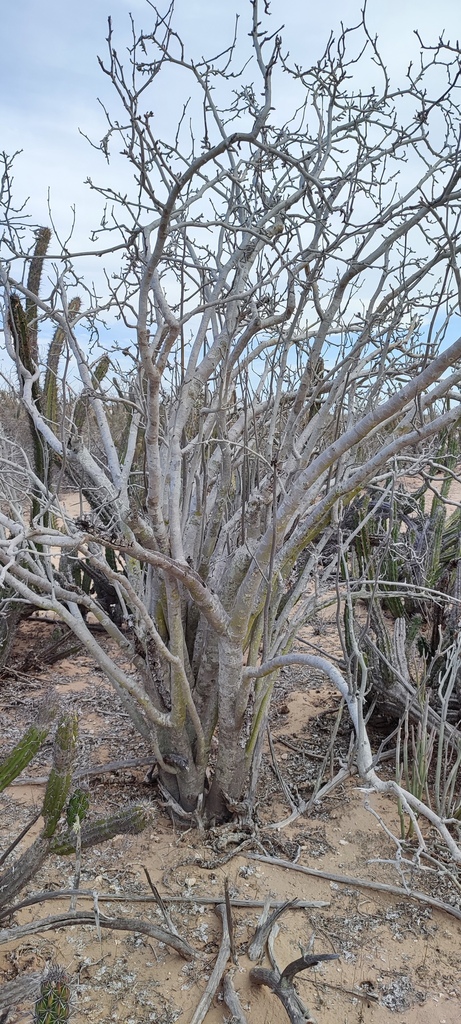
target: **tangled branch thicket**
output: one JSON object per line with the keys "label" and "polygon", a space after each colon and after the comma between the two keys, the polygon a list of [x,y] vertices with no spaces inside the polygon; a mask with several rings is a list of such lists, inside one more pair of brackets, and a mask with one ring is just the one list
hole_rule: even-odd
{"label": "tangled branch thicket", "polygon": [[[444,491],[428,525],[423,507],[400,507],[403,482],[410,474],[424,481],[456,475],[461,369],[461,338],[455,335],[460,299],[459,50],[442,41],[421,51],[421,63],[394,89],[366,23],[331,40],[316,65],[306,68],[290,60],[267,7],[250,0],[250,40],[236,36],[217,58],[194,60],[174,29],[173,4],[162,14],[149,5],[152,29],[138,34],[135,26],[124,66],[109,23],[106,58],[99,65],[113,86],[115,110],[106,112],[107,130],[99,146],[111,172],[111,154],[121,150],[131,174],[129,188],[89,183],[106,205],[91,248],[102,260],[120,258],[119,273],[107,273],[104,296],[96,296],[79,271],[80,256],[60,247],[46,227],[33,234],[11,196],[11,161],[5,158],[1,189],[5,224],[2,240],[3,327],[7,355],[17,374],[24,439],[20,444],[4,421],[0,550],[4,653],[15,624],[29,606],[54,612],[90,652],[112,683],[156,759],[159,783],[177,813],[222,818],[253,803],[262,739],[277,670],[295,661],[321,670],[340,688],[351,714],[360,774],[369,785],[395,790],[407,814],[426,814],[460,861],[457,796],[434,809],[401,782],[382,782],[376,771],[364,718],[377,686],[397,715],[423,707],[421,681],[392,650],[389,616],[408,627],[417,604],[423,644],[437,607],[439,620],[423,660],[427,691],[454,648],[450,636],[459,606],[459,546],[454,539],[444,579],[432,571],[442,530]],[[291,654],[296,636],[336,588],[346,667],[341,673],[325,653]],[[459,687],[456,661],[450,718],[435,706],[431,718],[451,767],[459,764]],[[178,94],[190,96],[164,139],[157,134],[155,112],[176,75]],[[59,499],[69,482],[84,495],[90,511],[76,518],[66,514]],[[279,117],[277,95],[283,81],[290,82],[290,116]],[[373,80],[369,90],[357,87],[362,67]],[[109,654],[94,617],[119,651]],[[366,608],[365,629],[356,609]]]}

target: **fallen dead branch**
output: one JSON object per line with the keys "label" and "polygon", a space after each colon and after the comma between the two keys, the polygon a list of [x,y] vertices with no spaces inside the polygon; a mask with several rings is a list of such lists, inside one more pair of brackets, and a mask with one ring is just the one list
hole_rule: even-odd
{"label": "fallen dead branch", "polygon": [[311,1015],[300,999],[293,985],[293,978],[300,972],[323,961],[337,959],[339,954],[306,954],[289,963],[281,973],[276,961],[273,946],[275,935],[279,929],[278,920],[287,909],[298,907],[297,899],[286,902],[269,916],[269,905],[266,903],[254,936],[248,948],[248,955],[250,959],[262,958],[266,945],[271,965],[271,969],[259,967],[251,969],[249,977],[252,983],[259,985],[266,985],[277,995],[288,1015],[292,1024],[305,1024],[306,1020],[311,1019]]}
{"label": "fallen dead branch", "polygon": [[[53,900],[69,898],[77,894],[79,898],[94,901],[94,890],[76,889],[67,889],[43,891],[5,909],[0,912],[0,919],[10,917],[18,911],[27,907]],[[217,905],[222,903],[222,896],[180,896],[162,894],[161,898],[163,903],[210,905]],[[133,894],[101,894],[97,893],[98,902],[159,903],[156,896]],[[230,897],[229,903],[232,907],[246,909],[272,908],[282,908],[286,906],[286,901],[241,899]],[[307,901],[297,899],[294,903],[298,909],[318,909],[330,907],[330,901]]]}
{"label": "fallen dead branch", "polygon": [[223,993],[224,1001],[231,1013],[232,1017],[232,1024],[248,1024],[238,996],[233,985],[233,971],[228,971],[223,978]]}
{"label": "fallen dead branch", "polygon": [[447,913],[461,921],[461,910],[451,905],[416,890],[412,890],[384,883],[374,882],[367,879],[350,877],[307,867],[274,857],[257,854],[246,853],[246,858],[259,861],[306,874],[315,877],[340,884],[373,890],[373,891],[384,892],[420,902]]}
{"label": "fallen dead branch", "polygon": [[300,972],[321,962],[338,959],[338,954],[323,954],[313,955],[307,954],[289,963],[281,974],[277,971],[259,967],[252,968],[250,972],[250,981],[255,984],[268,986],[280,1000],[289,1017],[292,1024],[304,1024],[310,1015],[302,1003],[293,985],[293,979]]}
{"label": "fallen dead branch", "polygon": [[263,912],[257,926],[253,939],[248,948],[248,956],[250,960],[255,961],[262,957],[269,935],[276,921],[287,909],[291,909],[299,907],[299,901],[296,899],[286,901],[279,906],[269,916],[270,905],[270,901],[266,901]]}
{"label": "fallen dead branch", "polygon": [[230,954],[230,939],[227,921],[227,917],[225,905],[221,902],[216,908],[216,913],[220,916],[222,923],[222,939],[216,962],[202,997],[191,1020],[191,1024],[201,1024],[207,1013],[223,976]]}
{"label": "fallen dead branch", "polygon": [[[77,770],[72,775],[72,780],[77,781],[84,779],[90,776],[97,776],[114,771],[151,765],[155,759],[154,754],[149,757],[135,758],[125,760],[121,760]],[[46,785],[48,781],[48,776],[29,776],[15,779],[10,784],[11,786],[38,785]]]}
{"label": "fallen dead branch", "polygon": [[95,924],[101,928],[138,932],[149,936],[173,948],[181,956],[187,960],[195,959],[197,955],[196,951],[182,938],[151,923],[136,918],[112,917],[105,917],[98,914],[96,923],[95,912],[75,911],[49,917],[39,921],[17,926],[0,931],[0,945],[13,940],[20,940],[28,936],[58,928],[86,924]]}
{"label": "fallen dead branch", "polygon": [[24,1001],[29,1001],[35,998],[38,993],[41,979],[42,979],[42,972],[28,972],[9,982],[3,983],[0,992],[0,1012],[7,1011],[12,1007]]}

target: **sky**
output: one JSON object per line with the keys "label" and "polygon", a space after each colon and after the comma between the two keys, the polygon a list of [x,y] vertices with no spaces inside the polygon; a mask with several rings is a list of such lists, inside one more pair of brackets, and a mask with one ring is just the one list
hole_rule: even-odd
{"label": "sky", "polygon": [[[97,184],[124,184],[120,157],[109,169],[102,153],[90,145],[84,134],[98,144],[107,129],[100,101],[113,111],[114,103],[109,81],[98,65],[97,55],[106,57],[107,15],[111,14],[117,50],[122,57],[130,41],[130,12],[138,28],[148,32],[155,15],[147,0],[0,0],[0,149],[9,154],[22,150],[15,163],[15,194],[18,205],[27,198],[32,223],[49,224],[49,207],[57,233],[64,242],[76,216],[76,224],[72,248],[91,249],[90,232],[99,225],[103,206],[102,199],[84,184],[88,176]],[[434,44],[442,33],[453,42],[459,33],[459,0],[368,0],[367,18],[370,31],[379,35],[381,51],[393,82],[402,82],[410,60],[418,61],[419,44],[414,33],[417,28],[426,42]],[[270,9],[273,30],[283,27],[283,51],[306,68],[321,56],[331,30],[337,35],[341,21],[348,27],[358,23],[362,0],[272,0]],[[186,43],[186,52],[196,59],[221,51],[232,38],[236,12],[240,17],[241,33],[249,32],[251,11],[249,0],[176,0],[175,27]],[[161,97],[161,108],[155,110],[158,126],[165,122],[184,100],[179,82],[176,92]],[[101,275],[101,261],[89,257],[79,264],[89,279]],[[284,77],[280,76],[281,100],[289,108],[289,94],[283,95]],[[161,11],[166,9],[167,0],[158,0]]]}

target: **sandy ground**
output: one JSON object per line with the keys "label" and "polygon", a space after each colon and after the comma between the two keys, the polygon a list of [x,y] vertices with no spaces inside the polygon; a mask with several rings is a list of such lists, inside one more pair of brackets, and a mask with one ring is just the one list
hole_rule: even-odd
{"label": "sandy ground", "polygon": [[[421,869],[411,868],[411,846],[407,847],[408,865],[397,865],[391,834],[399,835],[398,811],[390,800],[362,791],[354,777],[332,791],[323,803],[284,827],[273,827],[291,815],[268,752],[262,768],[257,838],[235,827],[217,831],[181,830],[172,823],[154,787],[145,782],[145,768],[128,768],[89,777],[93,813],[111,812],[130,800],[147,802],[152,812],[152,824],[139,836],[121,836],[84,854],[81,889],[98,893],[101,914],[125,915],[162,925],[161,913],[150,892],[144,869],[164,896],[176,898],[167,905],[175,926],[198,954],[190,964],[154,939],[135,931],[97,930],[96,923],[62,928],[0,945],[0,983],[45,967],[50,959],[65,966],[72,980],[74,1021],[171,1024],[174,1020],[190,1023],[215,963],[222,928],[212,901],[223,899],[226,878],[231,898],[247,904],[232,909],[236,964],[229,964],[249,1024],[281,1024],[289,1020],[280,1002],[268,988],[250,985],[248,950],[261,910],[252,903],[266,899],[314,901],[324,906],[288,909],[281,917],[273,951],[280,969],[306,951],[339,954],[337,959],[310,969],[296,979],[299,995],[318,1024],[385,1024],[459,1024],[461,1001],[460,958],[461,920],[412,897],[404,890],[420,890],[449,904],[461,914],[461,880],[450,864],[442,874],[445,856],[434,836],[426,829],[428,848],[439,863],[422,862]],[[15,648],[11,674],[0,680],[2,723],[0,757],[15,743],[32,719],[40,698],[54,685],[68,706],[77,708],[80,716],[79,766],[85,768],[147,754],[113,693],[88,657],[82,654],[43,671],[20,671],[26,649],[40,650],[46,625],[24,623],[21,641]],[[272,732],[277,769],[294,796],[309,797],[331,737],[339,702],[338,695],[310,673],[283,672],[273,702]],[[47,744],[19,781],[0,796],[0,846],[5,848],[39,807],[45,787],[27,780],[48,774],[51,746]],[[70,859],[51,858],[26,890],[30,892],[72,887],[74,866]],[[69,899],[42,903],[18,912],[15,919],[20,924],[68,910]],[[326,767],[324,781],[337,771],[349,745],[349,727],[346,719],[339,728],[335,757]],[[337,876],[325,879],[251,857],[262,852],[273,858]],[[218,993],[206,1016],[207,1024],[218,1024],[232,1017]],[[397,886],[399,893],[380,892],[352,879]],[[12,1011],[8,1022],[30,1019],[30,1005]],[[91,908],[94,898],[81,895],[77,909]],[[23,850],[40,827],[39,820],[18,849]]]}

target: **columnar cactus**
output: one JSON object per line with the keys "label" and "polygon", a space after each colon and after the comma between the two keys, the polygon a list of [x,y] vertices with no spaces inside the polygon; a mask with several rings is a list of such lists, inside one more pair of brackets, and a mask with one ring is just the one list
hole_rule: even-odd
{"label": "columnar cactus", "polygon": [[40,709],[35,723],[29,728],[7,757],[0,765],[0,793],[4,790],[23,770],[30,762],[38,751],[47,737],[52,723],[59,709],[59,704],[56,694],[51,693]]}
{"label": "columnar cactus", "polygon": [[56,731],[54,747],[53,766],[48,781],[43,804],[43,816],[45,821],[44,836],[49,839],[54,833],[68,796],[72,780],[72,773],[78,734],[77,714],[71,714],[63,717],[59,723]]}

